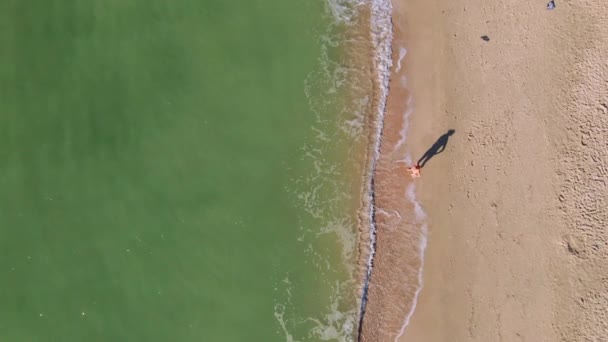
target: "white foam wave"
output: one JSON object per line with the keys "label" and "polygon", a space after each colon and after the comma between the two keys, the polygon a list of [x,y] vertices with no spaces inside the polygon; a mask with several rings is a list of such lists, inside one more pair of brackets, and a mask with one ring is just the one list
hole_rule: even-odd
{"label": "white foam wave", "polygon": [[[376,66],[380,95],[377,116],[377,129],[375,139],[374,152],[370,173],[372,177],[379,155],[379,148],[381,143],[385,110],[389,87],[390,75],[390,69],[392,65],[392,38],[393,32],[392,21],[392,5],[390,0],[372,0],[372,38],[376,52],[374,61]],[[428,229],[426,221],[426,214],[417,200],[415,194],[415,183],[408,185],[405,196],[414,205],[415,225],[420,227],[420,238],[418,248],[420,263],[418,271],[418,282],[412,305],[405,318],[401,328],[395,339],[396,342],[404,333],[415,311],[420,293],[423,287],[424,254],[427,246],[428,234]],[[373,178],[370,182],[369,194],[371,207],[369,212],[370,218],[371,248],[367,271],[367,282],[371,274],[373,258],[375,254],[376,230],[373,218],[374,214],[374,199]],[[406,143],[409,126],[409,118],[413,111],[412,96],[407,98],[407,108],[403,115],[403,126],[400,131],[400,138],[395,147],[394,151],[400,148]],[[401,68],[401,63],[408,51],[402,47],[399,52],[399,57],[396,68],[398,72]],[[406,154],[402,162],[411,163],[411,156]],[[407,86],[407,80],[404,75],[400,80],[403,86]],[[365,310],[365,296],[362,302],[362,316]],[[365,288],[369,287],[366,281]]]}
{"label": "white foam wave", "polygon": [[317,237],[327,234],[334,234],[340,244],[342,260],[350,275],[354,272],[355,266],[351,261],[356,250],[357,238],[355,234],[353,234],[354,228],[354,224],[351,218],[347,217],[338,217],[331,220],[321,228],[317,234]]}
{"label": "white foam wave", "polygon": [[[367,94],[365,87],[357,88],[355,73],[360,71],[344,68],[343,65],[356,65],[332,59],[338,49],[348,44],[340,28],[355,23],[360,5],[369,5],[372,13],[371,38],[376,54],[373,61],[376,72],[374,76],[379,95],[377,99],[379,104],[374,115],[376,126],[374,134],[373,153],[366,173],[372,177],[378,157],[392,62],[391,58],[392,28],[391,18],[392,8],[390,0],[326,0],[328,14],[334,18],[335,27],[323,28],[319,35],[321,47],[318,69],[314,70],[304,82],[304,91],[309,101],[309,108],[315,113],[316,121],[312,130],[317,138],[315,143],[302,149],[302,156],[311,166],[311,174],[294,180],[294,198],[319,225],[300,228],[302,233],[298,239],[308,246],[305,251],[310,258],[309,262],[317,267],[320,276],[334,272],[325,255],[314,248],[314,239],[325,234],[335,234],[342,245],[342,259],[350,265],[357,250],[357,239],[353,240],[354,222],[343,219],[349,215],[340,212],[338,203],[351,195],[348,185],[337,182],[338,169],[327,156],[333,146],[346,139],[364,139],[363,131],[369,114],[367,110],[372,98],[363,96],[353,102],[343,106],[337,100],[346,86]],[[357,327],[359,311],[337,310],[345,307],[352,294],[352,287],[361,280],[353,278],[336,285],[331,303],[322,315],[308,318],[303,321],[287,315],[294,309],[290,304],[292,285],[279,282],[279,286],[287,293],[288,302],[275,304],[275,316],[287,341],[294,342],[296,338],[303,341],[313,340],[317,341],[334,340],[352,342]],[[371,240],[367,274],[369,280],[374,253],[375,234],[372,178],[367,179]],[[300,336],[289,330],[312,322],[314,327],[307,329],[309,337]],[[327,112],[337,107],[343,108],[339,114],[337,124],[327,118]],[[349,273],[356,274],[354,270],[348,269]],[[344,299],[339,293],[345,293]]]}
{"label": "white foam wave", "polygon": [[424,284],[423,280],[424,256],[427,245],[427,240],[426,233],[428,229],[426,224],[423,224],[422,227],[423,234],[421,237],[419,248],[420,250],[421,264],[418,271],[418,286],[415,292],[413,302],[409,312],[406,317],[398,334],[394,340],[394,342],[398,342],[398,340],[404,333],[407,327],[410,323],[411,318],[416,310],[417,305],[419,296],[423,288]]}
{"label": "white foam wave", "polygon": [[406,55],[407,53],[407,49],[403,47],[400,47],[399,51],[399,55],[397,63],[396,72],[399,72],[401,68],[401,63],[403,59]]}
{"label": "white foam wave", "polygon": [[414,207],[415,217],[417,222],[420,222],[426,219],[426,214],[419,203],[416,199],[415,192],[415,183],[410,183],[406,191],[406,196],[408,200],[412,203]]}
{"label": "white foam wave", "polygon": [[414,208],[416,223],[420,225],[420,237],[418,249],[419,249],[419,255],[420,265],[418,271],[417,280],[418,282],[411,307],[405,318],[398,334],[393,341],[398,342],[398,340],[404,333],[411,320],[417,306],[419,296],[424,286],[423,278],[424,262],[424,258],[428,240],[428,227],[426,221],[426,214],[417,200],[415,194],[415,184],[411,182],[406,191],[406,198],[413,204]]}
{"label": "white foam wave", "polygon": [[347,283],[338,283],[335,285],[333,298],[327,310],[328,313],[320,320],[312,318],[306,320],[315,323],[315,327],[311,329],[309,335],[317,341],[327,341],[352,342],[353,334],[355,326],[355,314],[352,310],[344,312],[339,310],[340,303],[342,298],[342,292],[347,289],[353,284]]}
{"label": "white foam wave", "polygon": [[[311,131],[315,140],[302,147],[300,153],[301,160],[310,167],[306,174],[296,174],[285,189],[293,195],[294,204],[306,212],[300,223],[298,240],[303,244],[307,263],[313,266],[324,287],[331,286],[330,299],[325,309],[311,317],[299,317],[299,307],[291,304],[291,294],[304,290],[295,288],[293,284],[277,281],[277,298],[283,298],[275,302],[274,316],[277,322],[277,332],[288,342],[325,341],[354,342],[360,307],[353,307],[352,290],[359,285],[355,260],[358,250],[357,219],[352,212],[344,212],[344,204],[352,200],[353,193],[348,178],[340,176],[346,165],[354,165],[362,172],[363,165],[359,155],[362,144],[366,143],[365,129],[369,115],[371,97],[367,88],[359,84],[360,77],[366,72],[354,67],[358,60],[343,60],[357,57],[339,54],[341,50],[359,46],[358,38],[352,38],[345,30],[345,25],[356,23],[360,5],[369,4],[371,0],[326,0],[328,12],[334,19],[329,26],[317,28],[315,34],[321,49],[316,66],[304,81],[304,91],[315,118]],[[326,246],[326,241],[339,242],[340,254],[329,253],[317,246]],[[333,158],[339,149],[340,155],[345,156],[342,146],[349,146],[347,163]],[[344,94],[357,94],[353,98],[345,100]],[[339,258],[343,261],[342,265],[335,263]],[[331,279],[341,279],[336,284]]]}
{"label": "white foam wave", "polygon": [[293,336],[290,334],[287,328],[285,318],[284,320],[285,310],[285,306],[281,304],[276,304],[274,307],[274,315],[276,320],[278,321],[281,328],[285,337],[285,341],[288,342],[299,342],[296,340],[294,340]]}
{"label": "white foam wave", "polygon": [[277,291],[279,290],[279,286],[285,287],[286,301],[285,303],[275,303],[274,308],[274,315],[281,328],[283,334],[286,342],[298,342],[289,331],[288,326],[288,321],[285,317],[287,307],[292,305],[292,289],[293,285],[290,280],[287,274],[286,277],[276,284],[274,290]]}
{"label": "white foam wave", "polygon": [[403,159],[395,161],[395,163],[403,163],[408,166],[410,166],[414,163],[412,163],[412,159],[410,155],[408,153]]}
{"label": "white foam wave", "polygon": [[377,208],[377,213],[385,216],[391,218],[396,216],[400,222],[402,219],[402,217],[399,212],[393,209],[390,209],[390,212],[386,210],[379,208]]}
{"label": "white foam wave", "polygon": [[380,153],[380,148],[382,137],[384,119],[389,88],[390,76],[390,69],[392,65],[392,60],[391,55],[393,31],[392,20],[392,5],[391,0],[371,0],[371,37],[375,52],[374,59],[374,65],[376,69],[376,78],[378,85],[379,94],[377,112],[375,116],[376,122],[376,130],[374,138],[373,153],[368,172],[370,178],[368,181],[368,200],[369,206],[368,217],[370,224],[369,256],[367,262],[367,269],[363,287],[364,291],[361,302],[360,319],[362,319],[365,311],[367,296],[367,292],[371,275],[375,253],[376,239],[376,226],[374,220],[375,209],[373,176]]}
{"label": "white foam wave", "polygon": [[368,108],[370,99],[368,95],[364,97],[359,99],[354,100],[353,103],[354,108],[350,111],[351,115],[343,120],[343,122],[340,126],[340,129],[345,133],[352,139],[362,136],[363,129],[364,129],[366,114],[366,109]]}
{"label": "white foam wave", "polygon": [[[325,341],[348,342],[353,342],[353,335],[356,324],[356,313],[354,309],[344,311],[340,309],[343,303],[344,295],[350,295],[353,283],[349,281],[345,282],[335,282],[329,303],[323,315],[316,317],[310,317],[294,320],[294,318],[288,319],[285,317],[289,311],[295,310],[292,303],[292,292],[294,285],[286,277],[283,281],[278,281],[275,287],[275,291],[281,290],[285,292],[285,303],[275,303],[274,308],[274,315],[280,326],[282,331],[277,331],[284,336],[286,342]],[[306,336],[300,336],[302,340],[296,340],[289,330],[288,325],[294,328],[299,325],[303,325],[308,326],[308,332]]]}
{"label": "white foam wave", "polygon": [[353,20],[357,13],[357,7],[366,3],[366,0],[326,0],[326,8],[331,14],[334,19],[337,23],[351,24]]}
{"label": "white foam wave", "polygon": [[[409,126],[409,119],[413,111],[413,98],[410,94],[406,101],[406,109],[403,115],[402,122],[402,126],[399,133],[400,137],[398,141],[393,148],[393,152],[394,152],[401,148],[406,141],[408,136]],[[403,78],[405,79],[405,75]]]}

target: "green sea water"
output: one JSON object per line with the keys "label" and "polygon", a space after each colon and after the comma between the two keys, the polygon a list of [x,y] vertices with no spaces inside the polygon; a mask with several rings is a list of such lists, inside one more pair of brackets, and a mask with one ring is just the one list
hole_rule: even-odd
{"label": "green sea water", "polygon": [[322,94],[325,74],[319,57],[336,58],[337,50],[327,50],[319,36],[331,22],[324,1],[127,0],[85,1],[56,0],[40,1],[0,0],[0,273],[0,341],[286,341],[344,340],[351,330],[354,308],[348,264],[354,256],[343,248],[354,250],[352,215],[331,213],[350,206],[349,192],[358,193],[359,189],[338,189],[339,180],[345,177],[340,165],[343,146],[320,134],[318,128],[336,123],[334,112],[311,105],[310,83]]}

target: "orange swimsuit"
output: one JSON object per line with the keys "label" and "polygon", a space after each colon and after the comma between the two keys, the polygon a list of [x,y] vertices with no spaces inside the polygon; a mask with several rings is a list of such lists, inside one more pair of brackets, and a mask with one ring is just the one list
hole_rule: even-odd
{"label": "orange swimsuit", "polygon": [[421,168],[419,164],[417,164],[409,168],[408,169],[408,170],[411,174],[412,178],[417,178],[421,176]]}

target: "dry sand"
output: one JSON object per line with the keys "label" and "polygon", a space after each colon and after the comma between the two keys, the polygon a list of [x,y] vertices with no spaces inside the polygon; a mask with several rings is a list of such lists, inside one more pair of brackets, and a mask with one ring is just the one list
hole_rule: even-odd
{"label": "dry sand", "polygon": [[[433,157],[415,182],[417,195],[428,216],[429,239],[424,270],[424,286],[415,311],[401,341],[608,341],[608,4],[602,1],[556,1],[557,8],[548,12],[545,1],[516,0],[504,1],[458,0],[394,0],[395,43],[393,52],[396,63],[400,45],[408,48],[401,73],[393,73],[382,151],[375,179],[377,185],[376,206],[385,213],[396,212],[407,219],[403,222],[388,214],[378,215],[378,245],[363,328],[362,341],[394,341],[415,296],[416,275],[420,262],[415,251],[422,224],[412,218],[412,203],[402,196],[410,181],[397,161],[403,153],[392,148],[398,139],[408,95],[405,84],[413,96],[410,131],[405,149],[417,160],[443,132],[455,130],[444,152]],[[407,85],[402,80],[402,73],[407,76]],[[480,39],[488,34],[489,42]]]}

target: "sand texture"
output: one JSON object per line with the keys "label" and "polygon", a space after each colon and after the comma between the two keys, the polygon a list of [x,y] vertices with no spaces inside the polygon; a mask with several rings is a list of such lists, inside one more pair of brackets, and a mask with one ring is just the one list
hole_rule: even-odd
{"label": "sand texture", "polygon": [[[380,161],[375,175],[378,230],[377,252],[369,292],[369,302],[362,330],[364,341],[394,341],[415,298],[420,260],[418,253],[424,223],[428,224],[429,234],[424,263],[423,287],[414,313],[400,341],[608,341],[608,114],[608,4],[601,1],[556,1],[556,10],[545,10],[545,1],[415,0],[395,0],[393,56],[397,65],[401,45],[409,51],[401,63],[403,69],[393,74]],[[444,152],[432,157],[422,170],[422,177],[414,181],[416,194],[426,212],[426,221],[415,217],[412,203],[405,194],[411,183],[399,159],[420,157],[447,129],[455,129]],[[410,126],[405,147],[395,149],[405,120],[410,93]]]}

